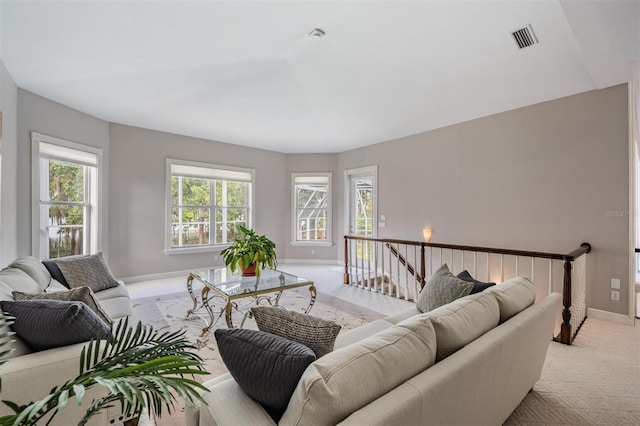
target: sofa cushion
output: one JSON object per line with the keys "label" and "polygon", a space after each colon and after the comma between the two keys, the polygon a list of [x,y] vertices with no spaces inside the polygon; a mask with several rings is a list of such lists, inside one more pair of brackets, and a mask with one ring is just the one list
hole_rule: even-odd
{"label": "sofa cushion", "polygon": [[50,273],[51,277],[60,283],[67,288],[71,288],[70,287],[60,269],[54,260],[43,260],[42,263]]}
{"label": "sofa cushion", "polygon": [[41,300],[79,301],[84,303],[94,312],[107,324],[111,324],[112,320],[104,310],[99,305],[93,293],[89,287],[80,287],[65,291],[58,291],[51,293],[27,293],[15,291],[12,293],[14,300],[32,300],[36,299]]}
{"label": "sofa cushion", "polygon": [[318,358],[332,351],[341,326],[332,321],[325,320],[317,317],[280,308],[276,307],[252,307],[251,311],[259,330],[277,335],[300,343],[312,349],[315,354]]}
{"label": "sofa cushion", "polygon": [[39,284],[23,271],[17,268],[7,268],[9,267],[0,270],[0,300],[13,300],[12,293],[13,290],[35,293],[43,291]]}
{"label": "sofa cushion", "polygon": [[316,359],[314,352],[303,344],[269,333],[247,329],[217,329],[214,333],[220,354],[229,371],[241,388],[250,396],[260,403],[274,420],[278,421],[285,409],[300,377],[308,366]]}
{"label": "sofa cushion", "polygon": [[434,326],[437,343],[437,351],[436,362],[442,360],[498,325],[500,314],[498,303],[495,297],[491,294],[483,292],[464,297],[432,311],[421,315],[421,317],[429,318]]}
{"label": "sofa cushion", "polygon": [[380,331],[387,329],[394,325],[385,319],[379,319],[348,330],[344,330],[337,336],[335,344],[335,349],[338,349],[353,343],[358,342]]}
{"label": "sofa cushion", "polygon": [[353,412],[361,408],[433,364],[435,359],[436,345],[433,327],[428,319],[417,316],[385,329],[374,335],[355,343],[336,350],[313,362],[303,374],[296,388],[286,411],[281,420],[281,424],[298,424],[333,425],[337,424]]}
{"label": "sofa cushion", "polygon": [[73,258],[56,260],[56,263],[62,272],[67,282],[71,288],[86,286],[90,287],[95,293],[105,289],[118,286],[118,282],[114,277],[104,259],[103,255],[100,251],[99,253],[92,255]]}
{"label": "sofa cushion", "polygon": [[413,316],[421,314],[420,312],[415,305],[389,316],[385,318],[385,320],[394,324],[397,324]]}
{"label": "sofa cushion", "polygon": [[473,283],[473,288],[470,294],[474,294],[483,291],[488,288],[497,285],[493,282],[483,282],[475,279],[471,275],[467,270],[464,270],[458,274],[457,273],[457,277],[465,281]]}
{"label": "sofa cushion", "polygon": [[440,306],[444,305],[469,294],[473,288],[473,284],[456,277],[450,272],[446,263],[438,268],[421,291],[416,304],[417,308],[420,312],[428,312]]}
{"label": "sofa cushion", "polygon": [[39,260],[31,256],[23,256],[13,261],[8,267],[11,268],[17,268],[21,270],[31,277],[35,281],[37,282],[40,288],[40,291],[44,291],[46,287],[50,284],[52,278],[49,272]]}
{"label": "sofa cushion", "polygon": [[535,287],[528,278],[522,277],[515,277],[485,291],[492,294],[497,298],[500,309],[500,323],[507,320],[533,304],[535,300]]}
{"label": "sofa cushion", "polygon": [[109,328],[85,303],[54,300],[29,300],[27,301],[0,301],[0,306],[3,311],[15,318],[15,322],[10,326],[13,331],[33,349],[38,351],[87,341],[100,335],[105,337],[109,332]]}

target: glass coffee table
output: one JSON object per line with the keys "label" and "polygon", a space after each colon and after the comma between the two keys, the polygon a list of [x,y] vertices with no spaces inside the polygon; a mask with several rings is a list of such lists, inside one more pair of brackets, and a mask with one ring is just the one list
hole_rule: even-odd
{"label": "glass coffee table", "polygon": [[[232,317],[232,312],[237,311],[243,313],[243,318],[239,328],[242,328],[247,317],[251,316],[250,307],[265,304],[272,306],[279,306],[279,301],[283,291],[307,286],[310,293],[310,301],[303,313],[308,313],[314,304],[316,297],[316,289],[313,282],[281,271],[270,269],[262,270],[260,276],[244,277],[239,269],[232,273],[228,267],[216,267],[208,269],[191,271],[187,281],[187,289],[193,301],[193,307],[187,311],[187,316],[194,314],[203,307],[207,311],[209,318],[206,325],[202,331],[203,335],[212,328],[224,314],[228,328],[233,328]],[[204,286],[199,297],[193,291],[193,279],[201,282]],[[218,314],[214,313],[216,302],[220,302],[220,309]],[[242,304],[241,299],[251,299]]]}

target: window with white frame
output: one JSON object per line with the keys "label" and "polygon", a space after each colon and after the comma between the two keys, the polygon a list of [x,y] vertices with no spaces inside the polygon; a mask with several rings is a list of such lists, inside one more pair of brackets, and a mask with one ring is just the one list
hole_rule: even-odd
{"label": "window with white frame", "polygon": [[167,159],[167,232],[166,246],[168,252],[185,252],[233,243],[237,237],[241,236],[240,226],[252,227],[252,215],[254,170],[171,159]]}
{"label": "window with white frame", "polygon": [[32,154],[33,158],[32,177],[32,188],[34,204],[33,211],[33,255],[42,258],[58,258],[77,255],[92,254],[100,251],[100,222],[99,218],[100,180],[102,156],[103,150],[32,132]]}
{"label": "window with white frame", "polygon": [[328,245],[332,244],[331,217],[331,173],[316,173],[312,174],[302,173],[292,173],[293,209],[293,244],[321,244]]}

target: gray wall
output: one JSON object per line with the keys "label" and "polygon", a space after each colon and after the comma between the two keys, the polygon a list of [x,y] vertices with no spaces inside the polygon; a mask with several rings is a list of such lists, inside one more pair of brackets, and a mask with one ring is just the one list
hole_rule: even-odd
{"label": "gray wall", "polygon": [[[285,259],[303,259],[313,261],[319,261],[323,260],[334,261],[337,257],[342,241],[343,233],[337,221],[338,209],[341,199],[337,198],[337,186],[343,185],[343,176],[337,171],[337,154],[287,154],[286,159],[287,199],[286,212],[288,219],[285,231]],[[290,244],[293,239],[291,218],[292,212],[292,188],[291,173],[309,173],[312,172],[332,172],[332,189],[333,193],[332,208],[332,236],[333,246],[303,246]]]}
{"label": "gray wall", "polygon": [[[628,151],[628,103],[627,84],[539,104],[340,154],[337,167],[341,170],[379,164],[378,213],[386,215],[386,227],[378,231],[380,236],[419,240],[425,223],[434,229],[432,242],[557,252],[568,252],[586,240],[594,247],[588,261],[588,307],[627,315],[629,264],[628,252],[629,232],[628,217],[611,215],[606,212],[624,212],[629,210]],[[610,301],[610,281],[612,277],[622,281],[621,301]],[[340,207],[340,232],[344,232],[344,212]],[[337,185],[336,200],[342,200],[342,185]]]}
{"label": "gray wall", "polygon": [[0,267],[4,267],[17,257],[18,235],[17,228],[18,212],[16,208],[18,190],[17,177],[18,171],[17,148],[17,87],[3,64],[0,60],[0,110],[2,114],[2,137],[0,143],[0,192],[1,196],[0,203]]}
{"label": "gray wall", "polygon": [[[629,207],[627,85],[623,85],[564,98],[340,154],[282,154],[114,124],[110,124],[22,90],[17,89],[17,146],[11,155],[11,125],[6,123],[3,143],[1,223],[3,264],[16,254],[31,254],[31,210],[30,131],[34,131],[104,149],[107,190],[104,199],[105,237],[102,245],[116,276],[127,277],[176,271],[216,264],[216,253],[168,256],[164,252],[165,157],[256,168],[256,230],[270,236],[279,247],[279,258],[341,260],[340,239],[344,233],[343,170],[375,164],[379,165],[379,191],[378,214],[386,214],[386,227],[380,230],[380,236],[420,240],[422,227],[427,223],[435,229],[432,241],[559,252],[571,250],[586,240],[594,246],[589,258],[589,307],[625,314],[628,306],[628,218],[606,212],[625,212]],[[334,246],[309,248],[290,246],[291,172],[333,171],[334,209]],[[16,86],[3,68],[1,99],[4,114],[11,116],[12,94]],[[613,276],[622,280],[621,302],[610,301],[610,280]],[[6,233],[12,220],[17,224],[15,236]],[[15,207],[10,202],[13,190],[17,194]],[[17,160],[12,170],[12,154]]]}
{"label": "gray wall", "polygon": [[[103,169],[104,188],[102,209],[103,227],[103,236],[109,235],[109,230],[107,218],[109,201],[109,126],[106,122],[29,92],[18,89],[18,147],[17,158],[19,167],[17,176],[18,188],[17,208],[18,214],[17,228],[19,237],[18,242],[18,255],[32,255],[31,239],[31,131],[86,145],[103,149],[104,171]],[[109,258],[108,238],[102,238],[102,248],[105,253],[105,257]]]}
{"label": "gray wall", "polygon": [[164,254],[165,200],[165,180],[166,158],[171,158],[250,168],[255,169],[255,220],[254,227],[258,233],[267,235],[277,244],[279,257],[283,256],[285,230],[288,224],[286,166],[285,155],[278,153],[126,126],[111,124],[111,182],[109,210],[110,240],[110,264],[116,276],[125,277],[184,270],[209,266],[221,261],[215,258],[218,252],[192,254],[168,255]]}

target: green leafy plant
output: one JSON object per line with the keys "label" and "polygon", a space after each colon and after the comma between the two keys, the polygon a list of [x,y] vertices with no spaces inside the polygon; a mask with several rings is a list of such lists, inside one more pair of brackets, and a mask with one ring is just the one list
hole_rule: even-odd
{"label": "green leafy plant", "polygon": [[[7,355],[16,349],[14,348],[3,349],[3,347],[8,346],[14,340],[11,340],[11,336],[15,334],[14,332],[8,331],[4,331],[0,333],[0,358],[1,358]],[[0,330],[4,329],[8,330],[8,326],[12,324],[14,318],[6,315],[0,310]],[[0,365],[0,366],[7,362],[7,359],[0,359]],[[0,376],[0,392],[1,390],[1,374]]]}
{"label": "green leafy plant", "polygon": [[243,234],[242,237],[237,239],[233,244],[221,252],[226,266],[228,266],[233,272],[239,267],[243,271],[255,264],[255,275],[259,275],[261,270],[266,266],[272,268],[277,267],[276,250],[275,252],[276,245],[264,235],[259,236],[254,231],[243,226],[239,226]]}
{"label": "green leafy plant", "polygon": [[82,402],[86,389],[98,384],[107,388],[109,392],[106,396],[92,401],[83,418],[79,420],[78,425],[85,425],[89,419],[99,412],[119,401],[125,418],[136,417],[145,409],[160,417],[165,406],[169,414],[175,409],[175,401],[178,396],[192,405],[197,401],[203,401],[200,391],[208,391],[205,387],[194,379],[194,375],[210,374],[204,370],[202,358],[189,350],[196,348],[184,338],[185,330],[161,333],[138,322],[135,328],[129,327],[127,319],[117,324],[106,339],[93,339],[82,349],[80,360],[80,371],[77,377],[51,390],[50,394],[41,399],[21,406],[9,401],[4,401],[15,413],[0,418],[0,426],[33,425],[50,414],[47,424],[75,398],[78,404]]}

